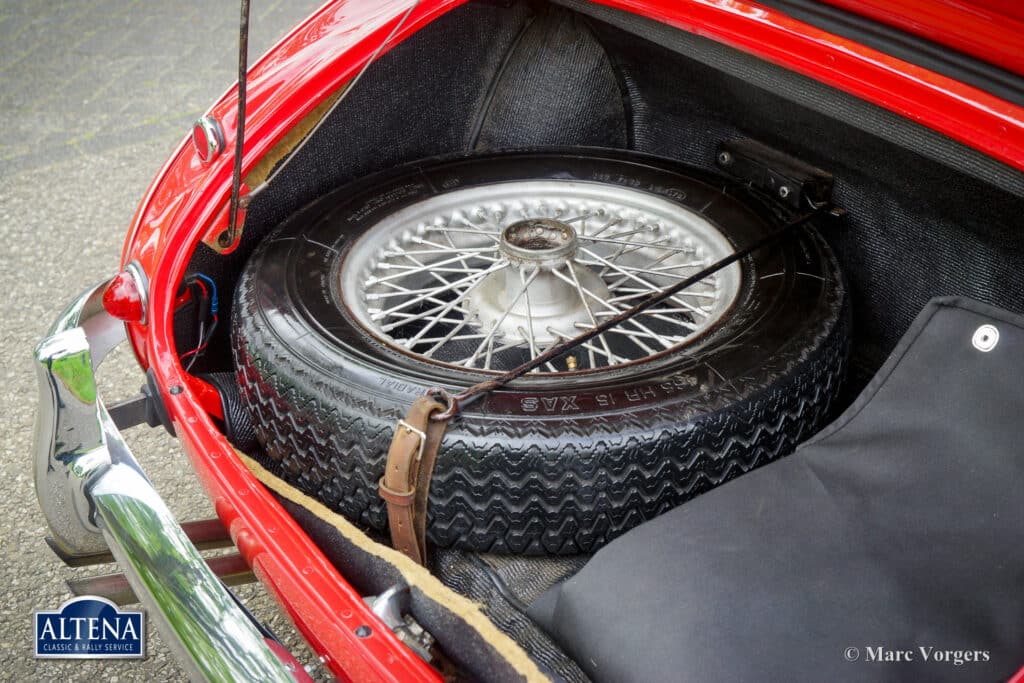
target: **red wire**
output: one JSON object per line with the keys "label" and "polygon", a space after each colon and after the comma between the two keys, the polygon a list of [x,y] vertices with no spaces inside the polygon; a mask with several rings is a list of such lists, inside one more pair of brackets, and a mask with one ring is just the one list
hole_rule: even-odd
{"label": "red wire", "polygon": [[205,349],[207,346],[218,321],[218,316],[213,314],[212,319],[213,323],[210,327],[210,331],[207,333],[206,337],[198,347],[182,355],[179,360],[183,360],[188,357],[198,353]]}

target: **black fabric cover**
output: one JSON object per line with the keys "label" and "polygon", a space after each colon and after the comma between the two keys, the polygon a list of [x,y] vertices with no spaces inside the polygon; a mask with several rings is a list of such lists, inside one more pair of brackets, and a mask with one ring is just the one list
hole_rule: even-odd
{"label": "black fabric cover", "polygon": [[[630,532],[601,550],[577,575],[539,598],[530,611],[595,681],[738,680],[790,681],[1005,680],[1024,664],[1024,318],[967,299],[947,298],[930,302],[868,387],[843,416],[793,455],[732,481]],[[993,324],[1001,334],[995,348],[985,354],[973,347],[972,336],[982,324]],[[911,662],[870,661],[895,650],[910,650]],[[926,661],[921,647],[953,651],[940,662]]]}

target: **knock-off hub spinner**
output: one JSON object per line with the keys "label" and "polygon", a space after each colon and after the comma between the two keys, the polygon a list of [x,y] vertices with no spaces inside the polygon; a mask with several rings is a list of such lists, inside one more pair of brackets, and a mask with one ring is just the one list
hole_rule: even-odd
{"label": "knock-off hub spinner", "polygon": [[577,248],[576,232],[570,225],[556,220],[543,218],[523,220],[511,224],[502,231],[498,248],[512,263],[519,262],[526,266],[556,267],[563,265],[574,256]]}
{"label": "knock-off hub spinner", "polygon": [[498,249],[512,263],[511,267],[489,275],[468,296],[468,307],[475,315],[484,331],[496,328],[495,336],[507,342],[518,341],[536,344],[549,344],[561,338],[571,338],[580,333],[581,329],[595,324],[594,312],[604,312],[610,295],[604,280],[589,268],[574,261],[578,247],[577,234],[570,224],[547,218],[520,220],[501,230]]}

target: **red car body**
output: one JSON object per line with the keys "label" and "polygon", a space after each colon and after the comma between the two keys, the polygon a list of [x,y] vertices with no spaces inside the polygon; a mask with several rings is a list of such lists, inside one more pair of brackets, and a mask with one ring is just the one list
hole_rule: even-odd
{"label": "red car body", "polygon": [[[211,418],[221,412],[217,390],[183,371],[171,331],[175,292],[198,242],[213,244],[226,225],[233,156],[225,153],[204,165],[187,136],[151,185],[134,217],[121,262],[137,261],[149,277],[149,314],[146,324],[129,324],[129,337],[143,368],[152,368],[175,429],[233,541],[263,583],[284,606],[308,642],[338,679],[364,681],[440,680],[439,674],[402,645],[387,627],[374,628],[370,637],[356,637],[357,626],[377,621],[361,597],[239,459]],[[600,0],[604,4],[715,40],[842,90],[944,134],[1013,167],[1024,170],[1024,108],[960,82],[803,23],[775,9],[740,0]],[[250,67],[243,178],[294,126],[361,70],[409,7],[381,0],[336,0],[327,3]],[[832,4],[914,33],[1019,74],[1024,74],[1024,10],[1006,1],[963,3],[946,0],[902,0],[898,2],[830,0]],[[420,0],[392,40],[395,45],[463,0]],[[207,112],[221,121],[229,151],[234,145],[238,106],[232,88]]]}

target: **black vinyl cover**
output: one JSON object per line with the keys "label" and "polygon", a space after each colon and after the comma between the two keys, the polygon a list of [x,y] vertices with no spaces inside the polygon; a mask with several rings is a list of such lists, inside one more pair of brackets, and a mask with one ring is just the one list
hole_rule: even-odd
{"label": "black vinyl cover", "polygon": [[[633,530],[604,548],[574,577],[543,595],[530,607],[533,615],[596,681],[776,681],[1005,680],[1024,666],[1024,318],[967,299],[947,298],[930,301],[866,390],[843,416],[791,456],[739,478]],[[1000,337],[992,350],[980,352],[971,341],[981,325],[994,325]]]}

